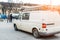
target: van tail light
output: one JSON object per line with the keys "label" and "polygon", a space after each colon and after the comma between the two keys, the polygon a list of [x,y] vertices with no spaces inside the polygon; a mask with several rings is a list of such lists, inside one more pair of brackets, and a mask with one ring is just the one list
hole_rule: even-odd
{"label": "van tail light", "polygon": [[44,23],[42,23],[42,28],[46,28],[46,24]]}

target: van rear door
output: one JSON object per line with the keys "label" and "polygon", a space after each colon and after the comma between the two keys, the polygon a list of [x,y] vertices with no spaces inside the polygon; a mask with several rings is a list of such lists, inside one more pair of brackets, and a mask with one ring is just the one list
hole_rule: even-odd
{"label": "van rear door", "polygon": [[[50,28],[50,27],[57,27],[57,26],[60,26],[60,16],[58,12],[49,12],[49,13],[45,13],[42,15],[42,19],[43,19],[42,23],[46,23],[46,24],[48,27],[47,28],[49,27]],[[49,27],[49,26],[51,26]]]}

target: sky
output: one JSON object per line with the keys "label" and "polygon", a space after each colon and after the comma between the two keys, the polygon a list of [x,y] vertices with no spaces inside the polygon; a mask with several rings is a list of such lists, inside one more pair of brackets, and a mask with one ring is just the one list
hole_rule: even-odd
{"label": "sky", "polygon": [[[43,4],[50,5],[48,4],[55,5],[60,5],[60,0],[13,0],[14,3],[18,3],[22,1],[24,3],[28,3],[39,4]],[[8,0],[0,0],[0,2],[8,2]]]}

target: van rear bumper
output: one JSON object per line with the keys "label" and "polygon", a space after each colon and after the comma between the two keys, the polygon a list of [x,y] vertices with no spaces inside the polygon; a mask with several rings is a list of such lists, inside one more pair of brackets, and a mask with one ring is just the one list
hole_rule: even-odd
{"label": "van rear bumper", "polygon": [[44,36],[52,35],[60,33],[60,26],[51,26],[46,29],[48,30],[44,29],[45,30],[41,29],[39,32],[39,34],[43,36]]}
{"label": "van rear bumper", "polygon": [[43,36],[47,36],[56,34],[60,33],[60,31],[56,32],[48,32],[50,33],[46,32],[39,32],[39,35]]}

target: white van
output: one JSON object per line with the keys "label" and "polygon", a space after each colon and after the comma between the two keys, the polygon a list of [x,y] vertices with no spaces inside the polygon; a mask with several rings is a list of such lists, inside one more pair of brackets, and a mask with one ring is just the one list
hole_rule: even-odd
{"label": "white van", "polygon": [[35,37],[39,37],[40,35],[43,36],[53,35],[59,33],[60,31],[60,16],[58,12],[56,11],[30,11],[26,12],[22,12],[19,17],[19,19],[13,21],[14,25],[14,28],[17,32],[18,29],[28,32],[33,33],[34,38]]}

